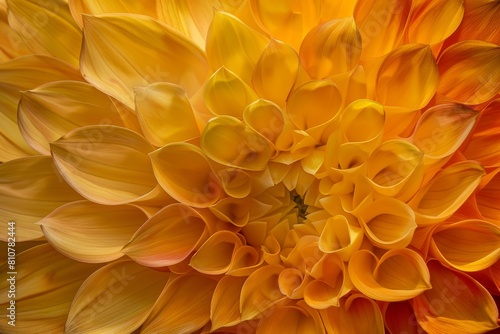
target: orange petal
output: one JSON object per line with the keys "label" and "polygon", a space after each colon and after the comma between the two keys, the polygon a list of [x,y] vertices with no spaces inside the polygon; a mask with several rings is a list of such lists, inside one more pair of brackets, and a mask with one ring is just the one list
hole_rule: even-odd
{"label": "orange petal", "polygon": [[209,30],[206,43],[206,52],[210,66],[214,69],[225,67],[247,83],[250,84],[254,67],[268,42],[267,38],[254,30],[232,15],[224,12],[216,12]]}
{"label": "orange petal", "polygon": [[17,0],[8,0],[9,14],[9,24],[23,39],[30,50],[35,54],[46,54],[65,61],[74,66],[78,66],[79,62],[79,55],[82,38],[81,31],[73,19],[67,2],[63,1],[44,2],[36,0],[23,1]]}
{"label": "orange petal", "polygon": [[285,300],[286,297],[282,294],[279,288],[278,279],[280,274],[284,269],[284,267],[280,265],[267,265],[253,272],[247,279],[243,285],[240,298],[240,308],[242,320],[252,319],[260,315],[270,308]]}
{"label": "orange petal", "polygon": [[279,288],[282,293],[291,299],[302,299],[304,296],[304,291],[307,286],[311,280],[310,275],[305,275],[299,270],[295,268],[285,268],[280,274],[278,280]]}
{"label": "orange petal", "polygon": [[321,21],[328,21],[337,18],[342,18],[349,17],[353,16],[353,13],[356,2],[351,1],[347,0],[323,0],[321,3]]}
{"label": "orange petal", "polygon": [[394,50],[387,55],[381,65],[378,71],[376,85],[376,93],[377,101],[386,106],[400,107],[415,110],[423,108],[431,99],[434,95],[438,87],[439,74],[437,66],[429,46],[421,44],[407,44]]}
{"label": "orange petal", "polygon": [[481,333],[498,328],[497,320],[498,316],[498,310],[492,297],[484,287],[467,275],[447,268],[443,266],[437,261],[430,261],[428,265],[431,276],[432,289],[426,291],[421,295],[416,297],[413,301],[413,306],[417,320],[424,330],[428,332],[443,333]]}
{"label": "orange petal", "polygon": [[385,55],[395,48],[399,43],[403,36],[403,32],[409,12],[411,3],[405,0],[357,0],[353,15],[361,35],[362,39],[362,58],[374,58]]}
{"label": "orange petal", "polygon": [[[7,220],[16,222],[16,242],[36,239],[43,236],[42,230],[35,224],[56,208],[66,203],[83,199],[72,188],[65,183],[53,164],[51,157],[41,156],[37,156],[13,160],[0,165],[0,174],[2,178],[0,182],[0,216],[4,217],[0,225],[7,232]],[[2,240],[7,241],[7,233],[2,233]]]}
{"label": "orange petal", "polygon": [[448,218],[463,204],[478,185],[485,173],[483,167],[475,161],[462,161],[454,164],[443,170],[421,188],[408,203],[416,214],[417,224],[422,225],[430,224],[442,221]]}
{"label": "orange petal", "polygon": [[39,222],[42,227],[45,236],[51,245],[64,255],[77,261],[93,263],[112,261],[123,256],[121,249],[147,219],[147,215],[140,208],[130,205],[106,206],[86,201],[75,201],[59,207]]}
{"label": "orange petal", "polygon": [[234,225],[239,227],[243,227],[249,220],[250,214],[251,202],[249,198],[239,199],[228,197],[218,201],[215,205],[209,207],[210,211],[219,219],[222,221],[226,221]]}
{"label": "orange petal", "polygon": [[236,118],[229,116],[219,116],[214,118],[208,123],[203,132],[200,145],[205,154],[211,159],[226,166],[239,168],[250,171],[260,171],[265,169],[270,158],[271,153],[267,142],[257,133]]}
{"label": "orange petal", "polygon": [[109,126],[104,129],[98,125],[79,128],[74,130],[58,140],[50,144],[55,164],[67,182],[83,196],[94,202],[102,204],[120,204],[127,203],[137,200],[153,191],[157,183],[154,177],[150,160],[147,154],[154,148],[141,136],[134,132],[125,128],[114,126]]}
{"label": "orange petal", "polygon": [[484,103],[497,95],[499,91],[500,73],[500,46],[490,43],[482,41],[464,41],[452,45],[445,50],[440,56],[438,60],[440,79],[439,86],[437,92],[450,100],[469,105],[474,105]]}
{"label": "orange petal", "polygon": [[252,188],[252,181],[250,175],[246,172],[236,168],[225,168],[216,172],[217,177],[220,181],[227,195],[234,198],[245,198],[251,192]]}
{"label": "orange petal", "polygon": [[8,7],[6,1],[2,1],[0,4],[0,62],[5,62],[14,58],[30,53],[27,46],[20,35],[14,30],[9,26],[8,19]]}
{"label": "orange petal", "polygon": [[258,95],[264,99],[270,100],[279,105],[283,106],[287,97],[295,82],[299,68],[299,58],[295,50],[288,45],[272,38],[257,62],[253,72],[252,81],[253,86]]}
{"label": "orange petal", "polygon": [[498,29],[496,29],[496,19],[500,14],[500,6],[498,2],[489,0],[475,0],[471,1],[464,1],[465,9],[465,13],[462,22],[453,36],[457,41],[474,40],[482,40],[500,45],[500,33]]}
{"label": "orange petal", "polygon": [[227,273],[227,275],[238,276],[248,276],[261,266],[264,262],[263,253],[260,249],[262,247],[256,248],[249,245],[245,245],[235,250],[230,268]]}
{"label": "orange petal", "polygon": [[257,328],[256,334],[270,334],[279,333],[296,334],[309,333],[324,334],[325,330],[318,311],[299,301],[296,306],[287,306],[279,307],[269,316],[262,319]]}
{"label": "orange petal", "polygon": [[422,257],[417,253],[407,248],[388,250],[378,261],[376,256],[371,252],[367,250],[360,250],[354,254],[349,262],[348,270],[350,279],[356,288],[365,295],[376,300],[392,302],[397,301],[407,300],[412,298],[431,288],[429,272]]}
{"label": "orange petal", "polygon": [[187,275],[176,278],[167,284],[162,292],[149,317],[144,324],[140,333],[150,334],[155,333],[173,334],[182,333],[193,333],[204,326],[210,319],[210,305],[213,294],[217,284],[216,281],[204,276]]}
{"label": "orange petal", "polygon": [[208,161],[203,152],[196,146],[186,143],[173,143],[151,153],[150,155],[152,162],[155,177],[164,190],[174,198],[184,204],[196,207],[206,207],[215,203],[219,198],[221,194],[221,190]]}
{"label": "orange petal", "polygon": [[436,44],[448,38],[457,28],[461,22],[464,14],[464,5],[462,0],[440,0],[431,2],[423,0],[412,1],[410,14],[407,27],[406,27],[409,42],[413,43],[432,44]]}
{"label": "orange petal", "polygon": [[129,333],[139,327],[146,320],[161,292],[170,277],[170,273],[159,272],[139,265],[132,261],[117,261],[102,267],[89,277],[81,286],[73,300],[66,324],[64,333],[78,333],[102,331],[112,333]]}
{"label": "orange petal", "polygon": [[18,121],[20,130],[29,145],[42,154],[50,154],[49,143],[54,141],[76,128],[89,125],[101,125],[103,131],[107,131],[107,125],[113,125],[124,126],[119,114],[107,95],[104,94],[89,84],[78,81],[57,81],[48,83],[23,93],[18,108]]}
{"label": "orange petal", "polygon": [[224,67],[221,67],[212,75],[205,85],[204,96],[204,100],[209,110],[216,115],[227,115],[236,117],[241,119],[244,111],[248,104],[256,100],[257,96],[251,87],[249,86],[235,74]]}
{"label": "orange petal", "polygon": [[206,223],[200,214],[193,209],[182,204],[172,204],[159,211],[144,223],[134,235],[131,240],[121,251],[142,265],[153,267],[163,267],[179,263],[188,257],[193,250],[206,239]]}
{"label": "orange petal", "polygon": [[351,225],[345,216],[341,215],[337,215],[333,217],[328,218],[322,231],[318,242],[318,246],[321,251],[327,253],[332,253],[336,254],[344,261],[348,261],[350,258],[359,248],[363,239],[363,233],[361,228],[356,226]]}
{"label": "orange petal", "polygon": [[[9,274],[0,283],[0,306],[7,318],[0,322],[0,330],[4,333],[63,333],[66,319],[70,310],[71,303],[80,286],[90,274],[99,268],[99,266],[74,261],[62,255],[46,243],[17,254],[16,260],[18,264],[15,280],[14,296],[10,296],[12,288]],[[11,304],[15,297],[15,326],[8,325]],[[6,262],[0,266],[2,273],[11,272]]]}
{"label": "orange petal", "polygon": [[211,301],[210,316],[212,324],[212,331],[223,327],[227,327],[239,324],[241,321],[239,306],[239,301],[242,287],[247,277],[242,277],[224,276],[218,283],[213,294],[213,297]]}
{"label": "orange petal", "polygon": [[432,236],[431,247],[431,254],[442,262],[447,264],[461,271],[477,271],[488,268],[500,259],[500,227],[489,222],[478,220],[465,220],[456,223],[439,226],[434,232]]}
{"label": "orange petal", "polygon": [[380,310],[377,304],[372,300],[360,294],[352,294],[346,299],[341,301],[340,307],[332,307],[319,311],[323,320],[325,328],[328,333],[344,333],[349,334],[368,333],[381,334],[385,333],[384,328],[384,321]]}
{"label": "orange petal", "polygon": [[[87,80],[97,88],[122,102],[130,108],[134,108],[133,89],[138,86],[145,86],[155,82],[169,82],[180,85],[190,97],[199,89],[206,78],[208,68],[203,51],[191,42],[168,26],[152,18],[140,15],[106,14],[108,15],[92,16],[84,15],[84,36],[80,64],[82,73]],[[142,52],[147,49],[147,53]]]}
{"label": "orange petal", "polygon": [[199,136],[199,130],[195,120],[192,107],[184,90],[178,85],[167,83],[155,83],[145,87],[138,87],[134,89],[136,110],[140,126],[146,138],[151,143],[156,146],[163,146],[172,142],[182,142]]}
{"label": "orange petal", "polygon": [[330,77],[334,75],[344,73],[354,69],[357,64],[361,54],[361,36],[358,31],[353,17],[329,21],[312,29],[304,39],[301,45],[299,54],[301,62],[307,72],[312,78],[319,79]]}
{"label": "orange petal", "polygon": [[488,182],[485,184],[480,186],[480,190],[476,192],[475,197],[478,209],[485,220],[496,224],[500,227],[500,217],[498,204],[500,199],[499,196],[500,192],[500,169],[498,169],[493,172],[487,175],[483,180]]}
{"label": "orange petal", "polygon": [[384,311],[384,318],[386,327],[390,334],[396,334],[403,333],[410,334],[419,334],[423,333],[423,330],[418,323],[412,307],[409,301],[403,301],[401,302],[396,302],[388,303]]}

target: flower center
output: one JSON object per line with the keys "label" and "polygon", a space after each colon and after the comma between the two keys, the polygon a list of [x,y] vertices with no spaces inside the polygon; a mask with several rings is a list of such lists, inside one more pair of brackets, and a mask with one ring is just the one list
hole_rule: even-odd
{"label": "flower center", "polygon": [[302,223],[306,218],[307,213],[308,205],[304,204],[304,202],[300,195],[294,190],[293,189],[290,193],[290,197],[296,204],[298,220],[299,223]]}

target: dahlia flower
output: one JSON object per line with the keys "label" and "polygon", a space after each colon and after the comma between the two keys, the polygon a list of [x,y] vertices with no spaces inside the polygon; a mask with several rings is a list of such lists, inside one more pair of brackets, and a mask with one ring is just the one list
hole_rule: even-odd
{"label": "dahlia flower", "polygon": [[120,1],[74,0],[0,0],[0,210],[1,262],[0,301],[2,333],[287,333],[485,333],[499,329],[500,275],[500,65],[499,0],[306,0],[154,0]]}

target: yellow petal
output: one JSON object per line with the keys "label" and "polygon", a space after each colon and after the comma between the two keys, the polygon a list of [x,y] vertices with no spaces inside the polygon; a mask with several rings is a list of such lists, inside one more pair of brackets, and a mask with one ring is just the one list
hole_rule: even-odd
{"label": "yellow petal", "polygon": [[241,119],[243,112],[247,105],[256,100],[257,96],[251,87],[249,86],[234,73],[224,67],[220,67],[209,79],[206,84],[204,92],[204,100],[209,110],[216,115],[227,115],[236,117]]}
{"label": "yellow petal", "polygon": [[12,28],[20,34],[28,47],[33,53],[49,55],[65,61],[74,66],[78,66],[79,62],[79,55],[82,38],[81,31],[73,19],[67,1],[61,0],[56,0],[48,2],[37,0],[22,1],[18,0],[8,0],[9,12],[9,23]]}
{"label": "yellow petal", "polygon": [[212,324],[212,331],[222,327],[228,327],[240,323],[241,321],[239,306],[239,301],[241,290],[246,279],[246,277],[240,277],[224,276],[218,283],[213,294],[213,297],[211,301],[210,316]]}
{"label": "yellow petal", "polygon": [[206,52],[211,69],[217,69],[223,66],[234,73],[246,83],[250,84],[254,67],[268,42],[267,38],[254,30],[232,15],[224,12],[216,12],[209,30],[206,43]]}
{"label": "yellow petal", "polygon": [[203,51],[191,42],[168,26],[150,17],[130,14],[108,14],[97,16],[84,15],[84,37],[80,62],[82,74],[92,85],[122,102],[129,107],[134,108],[133,89],[138,86],[147,86],[151,83],[164,81],[180,85],[191,97],[201,86],[207,77],[208,66]]}
{"label": "yellow petal", "polygon": [[426,332],[445,333],[482,333],[498,328],[497,320],[498,316],[498,310],[492,297],[487,290],[476,281],[467,275],[447,268],[443,266],[437,261],[430,261],[428,265],[431,276],[432,289],[426,291],[421,295],[416,297],[413,301],[413,306],[417,320],[420,325]]}
{"label": "yellow petal", "polygon": [[100,125],[103,131],[108,131],[107,125],[124,126],[119,114],[107,96],[87,83],[76,81],[57,81],[48,83],[23,93],[18,108],[18,121],[20,130],[29,145],[42,154],[50,154],[49,143],[54,141],[76,128],[88,125]]}
{"label": "yellow petal", "polygon": [[496,169],[495,171],[487,175],[483,180],[488,182],[483,185],[481,185],[479,191],[476,192],[475,197],[478,209],[485,220],[496,224],[500,227],[500,220],[499,209],[498,205],[500,198],[499,192],[500,188],[500,169]]}
{"label": "yellow petal", "polygon": [[397,197],[404,201],[408,200],[420,187],[423,176],[423,153],[415,146],[403,140],[397,139],[385,142],[375,149],[368,159],[366,173],[369,182],[373,189],[384,196]]}
{"label": "yellow petal", "polygon": [[400,107],[414,110],[423,108],[431,99],[434,95],[438,87],[438,83],[439,75],[437,66],[429,46],[421,44],[408,44],[395,49],[387,55],[386,55],[378,71],[376,83],[376,93],[377,101],[386,106]]}
{"label": "yellow petal", "polygon": [[341,300],[341,307],[332,307],[320,311],[327,333],[344,333],[349,334],[368,333],[381,334],[385,333],[384,328],[384,321],[380,310],[377,304],[372,300],[360,294],[352,294],[345,300]]}
{"label": "yellow petal", "polygon": [[154,173],[159,183],[166,192],[181,203],[196,207],[206,207],[215,203],[219,198],[221,194],[220,186],[215,177],[207,159],[201,150],[196,146],[186,143],[173,143],[151,153],[150,156],[152,161]]}
{"label": "yellow petal", "polygon": [[105,206],[86,201],[76,201],[59,207],[39,222],[46,238],[53,247],[66,256],[78,261],[91,263],[108,262],[120,258],[123,254],[121,250],[139,228],[147,219],[146,214],[139,208],[131,205]]}
{"label": "yellow petal", "polygon": [[396,302],[388,303],[384,311],[384,318],[386,327],[390,334],[394,334],[399,333],[416,334],[423,333],[423,329],[419,326],[417,321],[412,307],[409,301],[403,301],[401,302]]}
{"label": "yellow petal", "polygon": [[252,77],[252,85],[259,96],[264,99],[270,100],[281,106],[283,106],[290,91],[295,83],[299,67],[299,58],[295,50],[288,45],[272,38],[256,63]]}
{"label": "yellow petal", "polygon": [[282,133],[285,127],[285,115],[283,110],[277,105],[267,100],[259,99],[251,104],[244,110],[243,117],[244,122],[252,129],[263,136],[275,148],[278,138]]}
{"label": "yellow petal", "polygon": [[374,201],[360,210],[357,214],[360,219],[360,222],[365,231],[366,235],[375,246],[386,249],[402,248],[408,246],[412,239],[414,231],[417,227],[415,220],[415,215],[412,209],[405,203],[393,198],[383,197]]}
{"label": "yellow petal", "polygon": [[464,161],[453,164],[440,172],[434,178],[421,188],[408,203],[415,212],[418,225],[424,225],[442,221],[450,217],[466,200],[478,185],[485,173],[483,167],[475,161]]}
{"label": "yellow petal", "polygon": [[347,72],[355,68],[361,55],[361,36],[358,31],[355,22],[353,18],[345,18],[327,22],[312,29],[304,39],[301,45],[299,54],[301,62],[307,72],[312,78],[319,79],[330,77],[336,74]]}
{"label": "yellow petal", "polygon": [[31,55],[22,57],[0,64],[0,77],[2,77],[2,85],[0,89],[0,144],[2,148],[0,151],[0,161],[5,161],[26,156],[38,154],[26,143],[17,125],[17,109],[18,103],[21,97],[21,91],[35,88],[43,83],[60,80],[82,80],[79,72],[74,68],[63,62],[51,57],[36,55]]}
{"label": "yellow petal", "polygon": [[68,183],[83,196],[94,202],[102,204],[122,204],[137,200],[151,192],[157,184],[153,172],[148,154],[152,149],[151,145],[142,137],[133,131],[117,126],[109,126],[104,129],[99,126],[88,126],[74,130],[50,145],[55,165]]}
{"label": "yellow petal", "polygon": [[144,324],[140,333],[150,334],[155,333],[173,334],[184,333],[193,333],[204,326],[210,319],[210,303],[217,284],[216,281],[204,276],[186,275],[177,278],[169,283],[162,292],[149,317]]}
{"label": "yellow petal", "polygon": [[[4,217],[0,225],[7,232],[7,220],[16,222],[16,242],[36,239],[44,236],[39,226],[35,224],[56,208],[66,203],[83,199],[72,188],[65,183],[53,164],[51,157],[41,156],[37,156],[13,160],[0,165],[0,173],[2,177],[0,183],[0,216]],[[3,232],[1,240],[7,241],[7,234]]]}
{"label": "yellow petal", "polygon": [[351,1],[347,0],[323,0],[321,3],[321,21],[328,21],[337,18],[342,18],[349,17],[353,16],[353,13],[356,2]]}
{"label": "yellow petal", "polygon": [[76,23],[81,27],[83,27],[83,15],[86,14],[94,15],[112,13],[127,13],[140,14],[155,17],[156,15],[156,0],[146,0],[138,2],[134,1],[114,1],[106,2],[95,0],[68,0],[69,7]]}
{"label": "yellow petal", "polygon": [[412,43],[435,44],[445,40],[455,31],[461,22],[464,14],[464,5],[462,0],[456,0],[448,1],[444,0],[432,1],[419,0],[412,1],[410,14],[407,27],[408,41]]}
{"label": "yellow petal", "polygon": [[228,116],[219,116],[214,118],[208,123],[203,132],[200,145],[205,154],[211,159],[226,166],[240,168],[244,170],[255,171],[260,171],[265,169],[270,157],[270,150],[268,145],[264,138],[236,118]]}
{"label": "yellow petal", "polygon": [[286,297],[280,292],[278,281],[279,275],[284,269],[284,267],[280,265],[267,265],[253,272],[247,279],[243,285],[240,298],[240,304],[241,318],[244,320],[252,319],[263,313],[268,309],[276,305],[285,300]]}
{"label": "yellow petal", "polygon": [[361,245],[363,238],[363,233],[361,228],[350,224],[345,216],[337,215],[327,219],[323,231],[322,231],[318,242],[318,246],[321,251],[325,253],[332,253],[336,254],[344,261],[348,261],[353,254],[358,250]]}
{"label": "yellow petal", "polygon": [[453,154],[467,138],[472,129],[479,114],[478,112],[465,106],[457,104],[441,104],[430,108],[421,116],[412,137],[412,141],[424,154],[424,165],[443,160]]}
{"label": "yellow petal", "polygon": [[199,130],[195,120],[192,107],[184,90],[178,85],[167,83],[155,83],[145,87],[138,87],[134,89],[135,95],[135,103],[138,120],[145,137],[155,146],[163,146],[172,142],[182,142],[199,136]]}
{"label": "yellow petal", "polygon": [[431,288],[429,272],[423,259],[418,253],[407,248],[392,249],[385,253],[379,260],[374,254],[367,250],[360,250],[354,254],[349,262],[348,270],[350,279],[356,288],[365,295],[376,300],[391,302],[410,299]]}
{"label": "yellow petal", "polygon": [[202,242],[206,239],[206,223],[202,216],[193,209],[182,204],[172,204],[159,211],[144,223],[141,227],[134,235],[131,240],[121,251],[142,265],[153,267],[163,267],[179,263],[188,257],[193,250]]}
{"label": "yellow petal", "polygon": [[405,0],[378,0],[374,1],[366,0],[357,0],[353,15],[361,35],[362,39],[362,58],[374,58],[385,55],[395,48],[399,43],[403,36],[403,32],[407,19],[411,3]]}
{"label": "yellow petal", "polygon": [[453,101],[469,105],[481,104],[489,100],[497,95],[499,91],[500,73],[500,46],[490,43],[482,41],[464,41],[452,45],[445,50],[440,56],[438,60],[440,79],[439,86],[437,90],[438,93]]}
{"label": "yellow petal", "polygon": [[465,220],[457,223],[439,226],[432,235],[431,248],[431,254],[442,262],[447,264],[461,271],[478,271],[492,266],[496,261],[500,259],[500,227],[489,222],[478,220]]}
{"label": "yellow petal", "polygon": [[280,0],[271,2],[263,0],[251,0],[250,2],[253,15],[261,28],[276,39],[281,40],[298,50],[300,43],[309,30],[318,24],[321,8],[321,0],[314,0],[306,3],[299,1],[292,1]]}
{"label": "yellow petal", "polygon": [[269,316],[264,318],[259,324],[257,328],[256,334],[272,334],[279,333],[296,334],[309,333],[324,334],[325,330],[318,311],[299,301],[296,306],[287,306],[279,307]]}
{"label": "yellow petal", "polygon": [[[89,275],[100,267],[98,266],[74,261],[62,255],[46,243],[17,254],[16,260],[18,264],[15,280],[15,309],[15,327],[7,324],[11,311],[7,308],[11,307],[9,293],[12,288],[9,280],[10,276],[5,275],[0,284],[0,305],[4,314],[4,319],[0,324],[0,330],[4,333],[63,333],[65,323],[72,301],[80,286]],[[7,261],[0,268],[4,274],[11,271],[7,266]]]}
{"label": "yellow petal", "polygon": [[500,127],[500,99],[497,99],[488,105],[483,111],[473,132],[472,137],[467,147],[463,152],[468,159],[480,161],[485,167],[500,167],[500,151],[496,145],[500,140],[500,133],[498,130]]}
{"label": "yellow petal", "polygon": [[89,332],[129,333],[139,327],[145,321],[169,278],[171,274],[157,271],[139,265],[130,260],[113,262],[103,267],[90,276],[81,286],[73,300],[66,324],[64,332],[70,334]]}
{"label": "yellow petal", "polygon": [[236,168],[225,168],[218,171],[217,174],[218,179],[220,180],[225,192],[231,197],[236,198],[243,198],[250,194],[252,187],[252,181],[250,175],[246,172]]}
{"label": "yellow petal", "polygon": [[338,114],[342,104],[342,97],[336,85],[331,80],[319,80],[317,81],[312,81],[298,88],[291,93],[287,101],[287,112],[292,122],[301,130],[305,130],[333,121]]}

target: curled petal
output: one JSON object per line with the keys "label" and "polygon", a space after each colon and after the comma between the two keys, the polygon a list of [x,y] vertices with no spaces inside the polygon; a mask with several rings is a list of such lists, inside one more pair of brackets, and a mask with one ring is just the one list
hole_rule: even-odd
{"label": "curled petal", "polygon": [[295,83],[299,67],[299,58],[296,52],[293,48],[286,44],[276,40],[272,39],[264,50],[256,64],[254,70],[252,77],[252,85],[259,96],[264,99],[270,100],[281,106],[283,106],[290,91]]}
{"label": "curled petal", "polygon": [[281,135],[285,127],[285,115],[282,109],[274,103],[261,99],[259,99],[248,106],[243,113],[243,120],[249,127],[267,139],[274,149],[279,136]]}
{"label": "curled petal", "polygon": [[201,139],[201,147],[205,154],[211,159],[226,166],[239,168],[250,171],[260,171],[265,169],[270,158],[271,153],[268,145],[264,138],[243,123],[238,119],[228,116],[219,116],[211,120],[204,129]]}
{"label": "curled petal", "polygon": [[[90,274],[99,268],[99,266],[74,261],[62,255],[47,243],[30,248],[23,252],[17,254],[18,267],[14,280],[4,279],[0,282],[0,305],[3,309],[7,309],[6,316],[10,313],[12,288],[10,284],[15,284],[14,294],[17,295],[14,306],[16,315],[15,326],[9,325],[7,320],[0,322],[0,330],[5,333],[63,333],[66,319],[70,310],[71,302],[81,285]],[[11,272],[6,261],[0,267],[3,273]],[[17,244],[16,249],[21,245]]]}
{"label": "curled petal", "polygon": [[461,271],[477,271],[488,268],[500,259],[500,227],[489,222],[478,220],[466,220],[460,222],[439,226],[432,235],[431,248],[431,254],[442,262],[447,264]]}
{"label": "curled petal", "polygon": [[414,110],[423,108],[431,99],[434,95],[438,87],[439,74],[437,65],[435,61],[429,46],[422,44],[407,44],[390,52],[384,59],[378,71],[376,83],[376,93],[377,101],[386,106],[398,107],[410,109]]}
{"label": "curled petal", "polygon": [[153,307],[159,295],[170,277],[170,274],[157,271],[139,265],[132,261],[117,261],[102,267],[89,277],[81,286],[73,300],[65,328],[65,333],[78,333],[98,331],[104,331],[116,333],[129,333],[139,327],[145,321]]}
{"label": "curled petal", "polygon": [[432,289],[428,290],[413,300],[413,306],[417,320],[420,325],[426,332],[447,333],[459,332],[472,333],[483,333],[498,328],[497,320],[498,316],[498,310],[492,297],[487,290],[476,281],[467,275],[447,268],[443,266],[437,261],[429,261],[428,266],[431,276]]}
{"label": "curled petal", "polygon": [[368,159],[367,163],[366,174],[369,182],[375,191],[385,196],[396,197],[406,200],[413,195],[420,187],[423,176],[423,153],[415,146],[405,141],[397,139],[385,142],[375,149]]}
{"label": "curled petal", "polygon": [[65,61],[74,66],[78,66],[79,62],[79,54],[82,37],[81,31],[74,21],[69,9],[67,1],[60,0],[56,0],[48,2],[36,0],[23,1],[17,0],[8,0],[9,16],[9,25],[16,31],[17,31],[31,51],[36,54],[46,54]]}
{"label": "curled petal", "polygon": [[241,322],[241,318],[240,314],[239,305],[240,296],[243,285],[246,281],[246,277],[242,277],[224,276],[217,284],[211,300],[210,317],[212,324],[212,331],[222,327],[227,327],[235,325]]}
{"label": "curled petal", "polygon": [[483,167],[475,161],[463,161],[452,165],[443,170],[439,173],[425,185],[417,191],[415,195],[408,203],[415,212],[418,225],[432,224],[436,222],[443,221],[451,216],[467,199],[476,188],[481,180],[485,173]]}
{"label": "curled petal", "polygon": [[402,38],[404,29],[409,12],[411,3],[405,0],[358,0],[356,4],[353,15],[361,35],[362,41],[362,58],[375,58],[387,54],[397,46]]}
{"label": "curled petal", "polygon": [[430,108],[424,112],[417,123],[415,131],[412,137],[412,141],[424,154],[424,163],[427,164],[445,159],[453,154],[465,140],[471,131],[479,114],[477,111],[460,104],[442,104]]}
{"label": "curled petal", "polygon": [[52,246],[67,257],[83,262],[95,263],[112,261],[123,256],[121,249],[147,219],[147,214],[137,207],[130,205],[106,206],[97,204],[87,201],[75,201],[59,207],[39,222],[46,238]]}
{"label": "curled petal", "polygon": [[365,333],[384,334],[384,323],[381,311],[376,303],[372,300],[360,294],[352,294],[346,299],[341,301],[340,307],[332,307],[320,311],[321,317],[324,323],[327,333],[345,333],[350,334]]}
{"label": "curled petal", "polygon": [[57,81],[48,83],[23,93],[18,106],[18,117],[19,129],[30,146],[42,154],[50,154],[49,143],[55,141],[75,128],[91,125],[101,125],[104,131],[111,125],[124,126],[121,117],[107,96],[89,84],[78,81]]}
{"label": "curled petal", "polygon": [[227,115],[236,117],[241,119],[243,112],[247,105],[256,100],[257,96],[251,87],[249,86],[235,74],[224,67],[221,67],[211,76],[205,86],[204,95],[204,100],[209,110],[216,115]]}
{"label": "curled petal", "polygon": [[251,192],[252,188],[252,180],[249,174],[246,172],[237,168],[225,168],[220,170],[216,172],[217,177],[220,181],[224,189],[225,193],[234,198],[245,198]]}
{"label": "curled petal", "polygon": [[357,29],[356,24],[353,18],[343,18],[329,21],[312,29],[304,39],[301,45],[299,54],[301,62],[307,72],[312,78],[319,79],[330,77],[334,75],[347,72],[355,68],[361,55],[361,35]]}
{"label": "curled petal", "polygon": [[367,250],[360,250],[354,254],[349,262],[348,270],[350,279],[356,288],[365,295],[376,300],[391,302],[410,299],[431,288],[430,275],[423,259],[418,253],[407,248],[389,250],[379,260],[374,254]]}
{"label": "curled petal", "polygon": [[366,236],[370,239],[375,246],[386,249],[400,248],[408,246],[412,239],[414,231],[417,227],[415,220],[415,215],[412,209],[405,203],[396,199],[384,197],[374,201],[362,209],[358,213],[361,224],[364,228]]}
{"label": "curled petal", "polygon": [[267,265],[253,272],[247,279],[243,285],[240,298],[240,308],[242,320],[252,319],[260,315],[270,308],[285,300],[286,297],[282,294],[279,288],[278,279],[280,274],[284,269],[284,267],[280,265]]}
{"label": "curled petal", "polygon": [[[191,97],[200,87],[207,77],[208,66],[203,51],[187,39],[166,25],[152,18],[144,16],[131,14],[108,14],[97,16],[84,15],[83,24],[84,37],[80,62],[81,71],[86,79],[97,88],[122,102],[130,108],[134,108],[133,89],[138,86],[146,86],[154,82],[170,82],[180,85]],[[147,49],[147,53],[142,52]]]}
{"label": "curled petal", "polygon": [[479,191],[476,192],[475,197],[478,209],[484,219],[488,221],[496,224],[500,227],[500,210],[498,206],[500,199],[500,169],[498,169],[493,172],[487,175],[483,180],[488,181],[483,185],[481,185]]}
{"label": "curled petal", "polygon": [[285,333],[294,334],[309,333],[324,334],[325,330],[318,311],[300,301],[296,306],[287,306],[279,307],[268,317],[262,319],[257,328],[256,334],[264,334]]}
{"label": "curled petal", "polygon": [[[7,232],[7,219],[16,222],[16,232],[15,236],[17,242],[36,239],[43,236],[42,230],[35,224],[56,208],[69,202],[81,200],[81,196],[65,183],[53,164],[51,158],[46,156],[37,156],[13,160],[0,164],[0,175],[2,175],[0,182],[0,216],[4,217],[0,225]],[[1,240],[7,241],[7,234],[3,232]]]}
{"label": "curled petal", "polygon": [[210,302],[217,284],[216,281],[204,276],[190,275],[184,275],[174,279],[166,285],[147,320],[143,325],[141,332],[146,334],[159,333],[171,334],[184,333],[192,333],[201,328],[210,320]]}
{"label": "curled petal", "polygon": [[309,276],[305,276],[301,271],[295,268],[285,268],[280,274],[278,280],[279,288],[282,293],[291,299],[300,299],[304,297],[304,291],[306,287],[311,280]]}
{"label": "curled petal", "polygon": [[147,154],[154,148],[142,137],[136,133],[125,128],[114,126],[103,127],[98,125],[79,128],[72,131],[60,139],[50,144],[54,162],[60,172],[68,183],[84,197],[94,202],[107,205],[128,203],[137,200],[153,191],[157,183],[154,177],[150,160]]}
{"label": "curled petal", "polygon": [[251,204],[250,199],[247,198],[239,199],[228,197],[218,201],[215,205],[209,207],[210,211],[219,219],[222,221],[225,221],[239,227],[243,227],[249,221]]}
{"label": "curled petal", "polygon": [[184,204],[196,207],[206,207],[215,203],[219,198],[221,194],[220,187],[206,158],[202,151],[197,147],[191,144],[185,143],[173,143],[151,153],[150,155],[152,162],[154,174],[162,188],[175,199]]}
{"label": "curled petal", "polygon": [[464,5],[462,0],[440,0],[431,2],[423,0],[418,0],[411,3],[412,6],[407,27],[408,40],[412,43],[436,44],[448,38],[457,28],[461,22],[464,14]]}
{"label": "curled petal", "polygon": [[239,276],[247,276],[249,275],[261,266],[264,261],[261,251],[253,247],[248,245],[244,245],[236,249],[233,255],[230,267],[226,275]]}
{"label": "curled petal", "polygon": [[191,208],[182,204],[172,204],[159,211],[145,222],[134,235],[126,246],[121,251],[142,265],[153,267],[163,267],[179,263],[188,257],[207,237],[206,228],[206,222],[198,212]]}
{"label": "curled petal", "polygon": [[210,66],[214,69],[225,67],[247,83],[251,83],[251,80],[254,67],[268,42],[267,38],[254,30],[232,15],[224,12],[216,12],[212,21],[208,34],[206,44],[206,52]]}
{"label": "curled petal", "polygon": [[322,231],[318,242],[318,246],[321,251],[325,253],[335,253],[344,261],[348,261],[353,254],[358,250],[361,245],[363,238],[362,228],[351,225],[345,216],[337,215],[335,217],[328,218]]}
{"label": "curled petal", "polygon": [[[490,43],[482,41],[464,41],[452,45],[445,50],[438,59],[438,63],[440,78],[439,86],[436,92],[454,101],[468,105],[474,105],[484,103],[497,95],[499,91],[500,73],[500,46]],[[468,73],[475,73],[472,77]]]}

